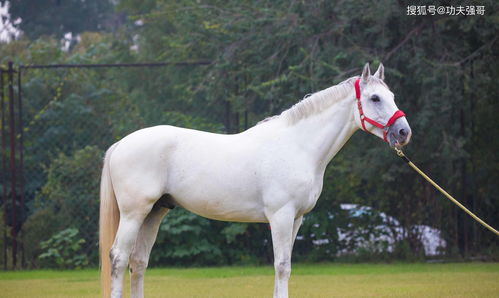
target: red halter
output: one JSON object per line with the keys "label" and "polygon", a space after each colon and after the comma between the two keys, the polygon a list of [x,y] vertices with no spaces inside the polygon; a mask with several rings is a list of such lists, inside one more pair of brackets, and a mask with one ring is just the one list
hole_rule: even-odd
{"label": "red halter", "polygon": [[372,125],[384,130],[383,137],[384,141],[387,142],[387,136],[388,128],[393,125],[396,120],[401,117],[405,116],[405,112],[398,110],[393,114],[385,125],[383,125],[376,121],[364,115],[360,99],[361,95],[360,90],[360,78],[356,80],[354,85],[355,87],[356,96],[358,108],[360,116],[360,120],[364,131],[369,132],[365,126],[365,120]]}

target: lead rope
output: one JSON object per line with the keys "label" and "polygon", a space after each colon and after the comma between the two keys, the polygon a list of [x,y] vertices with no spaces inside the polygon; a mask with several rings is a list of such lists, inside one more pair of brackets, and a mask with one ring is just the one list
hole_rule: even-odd
{"label": "lead rope", "polygon": [[399,157],[400,157],[410,166],[418,173],[437,189],[443,194],[451,201],[463,210],[479,223],[491,231],[499,237],[499,232],[470,211],[455,199],[443,189],[423,172],[413,163],[409,160],[401,150],[395,147],[394,149]]}

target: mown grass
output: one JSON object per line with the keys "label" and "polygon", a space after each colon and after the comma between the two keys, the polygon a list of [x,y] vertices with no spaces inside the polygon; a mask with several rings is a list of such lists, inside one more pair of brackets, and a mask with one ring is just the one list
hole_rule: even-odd
{"label": "mown grass", "polygon": [[[294,265],[290,285],[290,297],[499,297],[499,263],[457,263],[455,264],[302,264]],[[180,269],[176,268],[157,268],[148,270],[146,277],[146,297],[271,297],[273,289],[273,268],[269,267],[229,267]],[[0,297],[99,297],[98,270],[50,271],[36,271],[0,272]],[[125,297],[129,297],[128,290]]]}

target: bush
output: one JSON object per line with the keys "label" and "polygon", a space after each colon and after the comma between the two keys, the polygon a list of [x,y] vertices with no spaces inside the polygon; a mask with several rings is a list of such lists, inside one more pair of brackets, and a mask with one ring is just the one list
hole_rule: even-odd
{"label": "bush", "polygon": [[28,248],[26,256],[27,262],[33,266],[37,266],[38,257],[41,252],[48,252],[41,247],[41,241],[52,237],[62,230],[66,230],[74,227],[85,241],[81,243],[82,249],[88,256],[89,263],[96,265],[98,261],[98,252],[97,245],[98,241],[99,185],[99,180],[101,168],[101,159],[103,152],[95,146],[88,146],[69,155],[60,154],[51,162],[47,172],[47,181],[37,195],[34,205],[34,210],[23,227],[23,235],[24,245]]}
{"label": "bush", "polygon": [[85,240],[79,236],[79,231],[75,228],[67,228],[55,234],[49,239],[40,243],[41,248],[45,251],[39,256],[41,265],[48,268],[67,269],[72,269],[86,267],[89,263],[88,258],[82,249],[82,246],[85,242]]}

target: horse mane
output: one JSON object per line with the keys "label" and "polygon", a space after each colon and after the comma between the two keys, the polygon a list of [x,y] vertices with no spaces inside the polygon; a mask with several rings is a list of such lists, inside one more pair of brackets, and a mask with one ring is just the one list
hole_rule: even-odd
{"label": "horse mane", "polygon": [[[290,126],[309,116],[320,112],[328,108],[340,99],[343,98],[353,91],[353,83],[360,77],[356,76],[347,79],[344,81],[338,84],[328,88],[314,93],[310,95],[308,94],[300,101],[288,109],[283,111],[281,114],[268,117],[258,122],[257,125],[276,119],[285,119]],[[371,75],[368,84],[376,83],[381,84],[388,88],[388,87],[384,81]]]}

